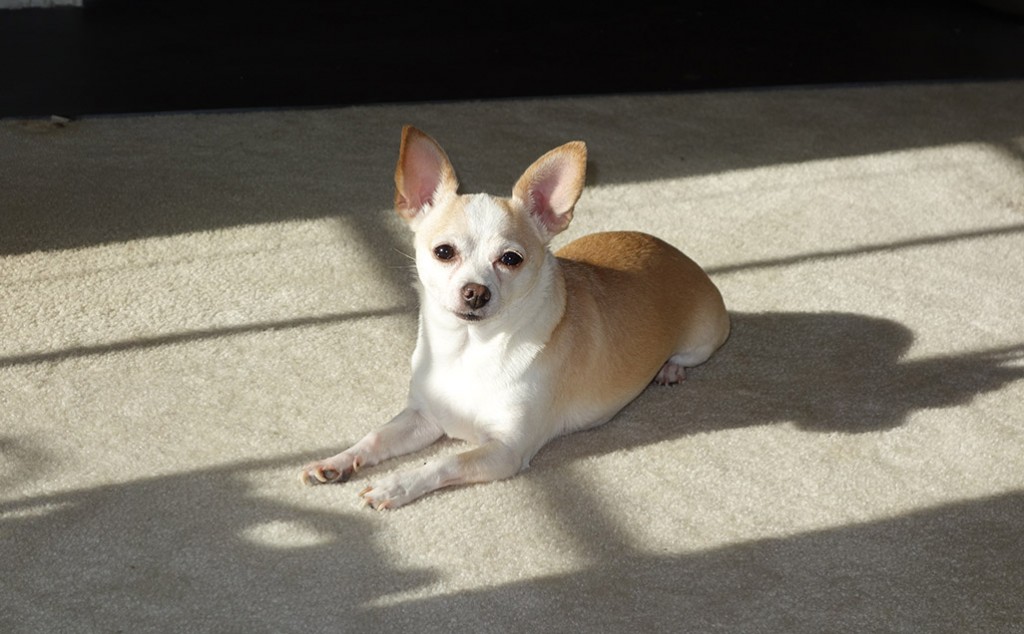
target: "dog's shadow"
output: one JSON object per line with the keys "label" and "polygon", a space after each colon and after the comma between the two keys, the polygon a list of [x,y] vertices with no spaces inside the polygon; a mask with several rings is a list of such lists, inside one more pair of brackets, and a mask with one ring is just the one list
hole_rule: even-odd
{"label": "dog's shadow", "polygon": [[558,440],[545,451],[565,451],[583,456],[645,445],[690,434],[787,422],[809,431],[857,433],[889,429],[903,424],[914,411],[963,405],[978,396],[1024,378],[1024,344],[956,355],[907,358],[915,338],[911,330],[894,321],[848,313],[733,313],[733,330],[728,342],[703,366],[689,370],[689,379],[677,387],[651,386],[608,424],[590,433],[588,441]]}

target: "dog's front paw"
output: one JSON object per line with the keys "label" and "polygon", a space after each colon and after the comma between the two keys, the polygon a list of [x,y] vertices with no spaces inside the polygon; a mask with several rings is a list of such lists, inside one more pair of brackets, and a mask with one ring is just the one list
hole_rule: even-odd
{"label": "dog's front paw", "polygon": [[359,493],[364,505],[380,511],[398,508],[420,496],[410,490],[409,485],[403,481],[402,474],[394,474],[365,488]]}
{"label": "dog's front paw", "polygon": [[347,481],[361,466],[361,461],[358,456],[353,456],[344,452],[330,458],[308,464],[303,467],[299,475],[300,480],[303,484],[310,485],[323,484]]}

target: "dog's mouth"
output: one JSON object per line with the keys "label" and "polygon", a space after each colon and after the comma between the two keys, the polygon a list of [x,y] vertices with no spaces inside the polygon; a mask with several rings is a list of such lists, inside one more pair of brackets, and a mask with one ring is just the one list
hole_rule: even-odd
{"label": "dog's mouth", "polygon": [[482,316],[472,313],[462,313],[456,312],[455,315],[459,318],[465,321],[473,322],[482,320],[483,318]]}

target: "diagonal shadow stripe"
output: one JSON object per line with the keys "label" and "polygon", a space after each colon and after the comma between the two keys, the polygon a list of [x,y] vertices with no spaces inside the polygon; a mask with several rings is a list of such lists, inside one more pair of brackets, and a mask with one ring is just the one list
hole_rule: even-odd
{"label": "diagonal shadow stripe", "polygon": [[272,330],[281,330],[308,327],[363,319],[410,314],[415,310],[415,306],[399,306],[385,309],[326,314],[322,315],[302,317],[287,320],[258,322],[250,324],[195,330],[148,337],[144,337],[101,344],[72,347],[54,351],[31,353],[0,358],[0,368],[66,360],[76,358],[108,354],[113,352],[143,350],[174,344],[200,341]]}
{"label": "diagonal shadow stripe", "polygon": [[954,242],[1020,234],[1024,234],[1024,223],[1002,227],[930,237],[917,238],[874,245],[815,252],[779,258],[758,260],[743,263],[706,268],[709,275],[721,275],[749,270],[791,266],[819,260],[825,260],[847,256],[856,256],[893,251],[901,249],[932,246]]}

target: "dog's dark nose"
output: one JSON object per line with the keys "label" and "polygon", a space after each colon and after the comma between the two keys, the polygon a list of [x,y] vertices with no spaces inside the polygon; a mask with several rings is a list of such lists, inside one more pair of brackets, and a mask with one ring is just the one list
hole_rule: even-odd
{"label": "dog's dark nose", "polygon": [[484,306],[489,300],[491,296],[489,289],[484,285],[473,283],[467,283],[462,290],[462,296],[466,305],[470,308],[475,310]]}

